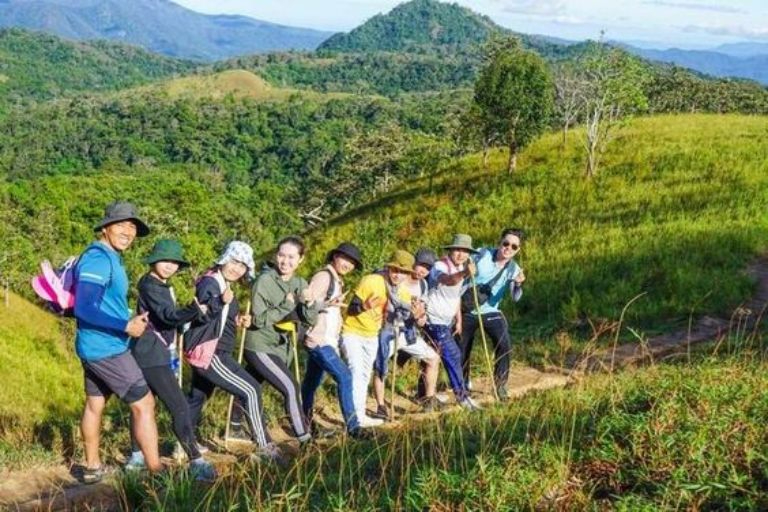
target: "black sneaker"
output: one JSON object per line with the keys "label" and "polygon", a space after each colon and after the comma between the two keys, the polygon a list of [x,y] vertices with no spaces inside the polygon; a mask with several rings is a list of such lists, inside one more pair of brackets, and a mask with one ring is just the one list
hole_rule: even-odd
{"label": "black sneaker", "polygon": [[372,417],[384,420],[385,421],[389,421],[390,417],[388,408],[384,405],[378,405],[376,411],[372,415]]}
{"label": "black sneaker", "polygon": [[322,427],[314,421],[309,424],[309,431],[311,435],[313,440],[324,439],[332,437],[336,435],[337,431],[333,429]]}
{"label": "black sneaker", "polygon": [[358,427],[349,431],[348,430],[348,435],[352,438],[359,440],[370,440],[374,439],[375,435],[373,431],[369,429],[365,429],[361,427]]}

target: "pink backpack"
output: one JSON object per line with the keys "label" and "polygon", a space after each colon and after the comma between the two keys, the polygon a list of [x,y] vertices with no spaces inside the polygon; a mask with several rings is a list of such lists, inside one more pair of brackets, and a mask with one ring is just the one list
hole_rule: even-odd
{"label": "pink backpack", "polygon": [[[59,267],[54,269],[49,260],[44,260],[41,264],[42,273],[34,277],[31,283],[33,289],[38,296],[43,299],[50,310],[60,315],[70,317],[74,315],[76,275],[76,267],[80,257],[71,256]],[[101,251],[107,256],[106,250],[94,244],[91,248]]]}

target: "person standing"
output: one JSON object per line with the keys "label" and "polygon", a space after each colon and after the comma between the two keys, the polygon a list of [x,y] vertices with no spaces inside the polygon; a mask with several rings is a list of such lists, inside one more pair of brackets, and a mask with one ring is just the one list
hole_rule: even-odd
{"label": "person standing", "polygon": [[356,269],[361,270],[363,266],[360,250],[353,243],[343,242],[329,252],[326,258],[326,266],[312,276],[308,288],[309,298],[314,302],[319,302],[317,320],[304,337],[304,345],[308,353],[306,373],[302,383],[302,406],[311,428],[317,430],[312,419],[315,395],[322,382],[325,373],[329,373],[337,385],[337,392],[340,408],[347,432],[352,437],[362,439],[371,437],[370,433],[361,427],[353,402],[352,381],[350,370],[339,355],[339,341],[342,325],[342,308],[345,295],[343,277]]}
{"label": "person standing", "polygon": [[451,244],[444,247],[447,252],[447,256],[437,261],[432,268],[429,275],[430,287],[426,300],[427,320],[426,332],[437,346],[457,401],[464,409],[475,410],[480,407],[470,398],[462,372],[462,352],[453,337],[454,333],[461,331],[461,304],[462,287],[464,280],[474,275],[476,267],[469,256],[477,251],[472,247],[472,238],[465,234],[456,234]]}
{"label": "person standing", "polygon": [[375,359],[379,350],[379,335],[389,312],[393,317],[401,314],[403,321],[411,312],[411,296],[406,286],[402,286],[412,271],[414,256],[403,250],[397,250],[384,268],[384,272],[369,274],[362,279],[355,290],[342,327],[342,348],[350,369],[352,380],[353,401],[358,420],[363,427],[377,426],[383,423],[383,419],[370,417],[366,413],[366,404],[368,388]]}
{"label": "person standing", "polygon": [[[464,380],[469,382],[470,374],[470,357],[476,332],[481,321],[485,332],[492,340],[495,352],[494,381],[499,399],[508,400],[507,382],[509,375],[511,346],[507,319],[498,307],[509,289],[512,300],[517,301],[522,297],[522,285],[525,280],[525,274],[513,259],[518,254],[521,247],[523,234],[519,229],[505,229],[502,233],[497,247],[482,248],[473,258],[477,267],[476,282],[480,307],[478,312],[472,296],[471,306],[463,311],[460,338],[463,361],[462,366]],[[464,292],[471,294],[471,289]]]}
{"label": "person standing", "polygon": [[229,243],[214,265],[196,284],[196,297],[199,303],[206,306],[208,311],[204,317],[193,322],[184,339],[186,360],[193,367],[191,389],[188,398],[193,425],[199,426],[202,408],[215,389],[219,387],[243,401],[253,438],[260,450],[256,455],[262,455],[279,463],[283,460],[281,453],[268,434],[263,418],[260,384],[240,365],[233,355],[236,345],[236,327],[248,327],[251,323],[250,315],[239,315],[239,304],[231,288],[232,284],[240,281],[246,276],[255,277],[255,273],[252,248],[243,241],[234,241]]}
{"label": "person standing", "polygon": [[151,472],[163,470],[158,451],[158,438],[154,410],[154,399],[138,365],[128,349],[130,337],[141,337],[147,326],[147,313],[132,316],[127,301],[129,282],[121,254],[129,248],[137,237],[148,236],[150,229],[139,217],[134,204],[118,201],[107,206],[104,217],[94,229],[99,235],[98,240],[89,245],[79,257],[75,270],[75,292],[74,315],[76,322],[76,352],[83,365],[86,400],[81,422],[86,461],[81,480],[88,484],[99,482],[104,474],[99,452],[102,417],[107,400],[113,393],[130,407],[132,432]]}
{"label": "person standing", "polygon": [[[152,392],[167,407],[172,419],[172,428],[190,462],[190,472],[196,480],[211,481],[216,479],[216,469],[201,455],[195,437],[188,404],[177,380],[176,372],[182,371],[178,359],[177,333],[182,326],[207,314],[207,307],[194,300],[184,307],[177,307],[173,288],[168,281],[179,270],[190,266],[184,257],[181,244],[175,240],[162,239],[156,242],[150,254],[142,261],[151,268],[138,282],[138,312],[148,312],[148,328],[141,336],[131,341],[131,351],[143,374]],[[126,465],[126,469],[142,469],[145,465],[143,455],[132,435],[132,453]]]}
{"label": "person standing", "polygon": [[[278,242],[273,263],[265,265],[252,286],[251,326],[247,329],[244,355],[249,373],[260,383],[267,381],[283,396],[284,407],[296,437],[302,443],[309,441],[311,437],[300,402],[298,384],[290,368],[293,357],[293,340],[289,333],[277,327],[284,322],[292,322],[295,327],[314,324],[317,316],[317,310],[308,290],[306,281],[295,273],[304,258],[305,246],[301,238],[289,235]],[[232,437],[237,437],[240,424],[241,408],[236,407],[232,416]]]}

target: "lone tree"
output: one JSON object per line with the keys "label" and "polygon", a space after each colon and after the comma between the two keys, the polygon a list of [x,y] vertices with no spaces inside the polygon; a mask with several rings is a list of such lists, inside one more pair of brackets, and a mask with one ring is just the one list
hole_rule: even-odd
{"label": "lone tree", "polygon": [[584,146],[587,154],[586,177],[591,178],[596,174],[602,154],[615,132],[615,128],[627,120],[634,114],[646,110],[649,104],[643,90],[650,76],[639,60],[618,49],[610,48],[601,42],[594,44],[583,57],[581,63],[581,73],[583,86],[580,93],[580,109],[584,116],[585,128]]}
{"label": "lone tree", "polygon": [[553,90],[552,79],[546,64],[538,55],[522,48],[517,38],[494,38],[486,45],[484,63],[475,84],[474,102],[477,107],[476,114],[485,149],[492,144],[505,145],[509,150],[508,172],[512,173],[516,168],[517,157],[520,150],[542,133],[547,126],[553,107]]}

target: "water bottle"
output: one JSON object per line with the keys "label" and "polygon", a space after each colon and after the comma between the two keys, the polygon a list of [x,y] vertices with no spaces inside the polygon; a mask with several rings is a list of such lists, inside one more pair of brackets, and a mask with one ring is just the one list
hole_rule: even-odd
{"label": "water bottle", "polygon": [[174,373],[177,378],[181,367],[181,364],[177,348],[175,341],[174,343],[170,344],[168,349],[170,354],[170,367]]}

